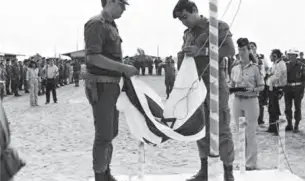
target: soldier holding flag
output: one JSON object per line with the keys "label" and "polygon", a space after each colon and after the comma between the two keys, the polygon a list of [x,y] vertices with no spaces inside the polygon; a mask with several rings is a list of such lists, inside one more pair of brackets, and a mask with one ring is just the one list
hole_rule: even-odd
{"label": "soldier holding flag", "polygon": [[[176,5],[173,11],[173,17],[179,19],[188,29],[184,31],[182,51],[178,53],[178,68],[181,65],[184,55],[194,57],[197,68],[198,74],[203,80],[209,92],[210,85],[209,56],[208,52],[209,44],[208,40],[209,38],[209,20],[203,16],[199,15],[197,6],[194,2],[187,0],[180,0]],[[230,112],[228,104],[229,90],[227,83],[226,84],[225,71],[223,65],[219,69],[219,93],[220,99],[219,106],[220,110],[219,121],[219,135],[220,159],[222,160],[224,169],[224,181],[234,181],[233,171],[234,151],[234,145],[230,128]],[[209,122],[209,110],[210,112],[209,102],[210,96],[208,91],[207,97],[203,105],[203,114],[205,114],[205,122],[207,130],[207,136],[197,142],[201,163],[201,168],[197,174],[192,178],[187,181],[208,181],[208,157],[210,153]],[[219,21],[219,45],[222,45],[219,50],[219,60],[223,60],[223,57],[227,57],[235,55],[235,51],[231,33],[227,23]]]}

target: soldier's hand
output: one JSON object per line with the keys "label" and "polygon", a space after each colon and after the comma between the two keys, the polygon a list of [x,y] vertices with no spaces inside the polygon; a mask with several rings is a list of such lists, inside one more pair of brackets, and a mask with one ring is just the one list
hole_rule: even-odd
{"label": "soldier's hand", "polygon": [[139,73],[138,68],[137,70],[134,66],[130,65],[125,65],[125,71],[124,69],[123,74],[129,78],[135,75],[138,75]]}
{"label": "soldier's hand", "polygon": [[193,57],[197,56],[199,53],[199,48],[196,46],[187,46],[185,47],[184,47],[182,51],[188,56]]}

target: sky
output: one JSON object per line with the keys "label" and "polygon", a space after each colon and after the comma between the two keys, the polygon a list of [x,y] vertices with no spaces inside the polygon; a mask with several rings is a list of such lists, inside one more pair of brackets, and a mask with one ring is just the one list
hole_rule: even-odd
{"label": "sky", "polygon": [[[99,0],[0,0],[0,52],[17,53],[28,55],[33,55],[37,53],[47,57],[53,56],[58,54],[82,49],[84,48],[83,31],[83,27],[86,21],[91,17],[101,12],[102,8]],[[284,51],[291,48],[296,48],[301,51],[305,51],[305,34],[304,15],[305,0],[243,0],[237,16],[231,28],[234,41],[241,37],[246,37],[258,44],[258,52],[264,54],[268,58],[272,48],[279,48]],[[159,55],[163,57],[171,55],[175,57],[177,53],[181,48],[183,31],[186,29],[177,19],[172,19],[172,10],[178,0],[129,0],[130,6],[128,6],[121,19],[117,20],[119,31],[123,41],[123,56],[136,54],[137,47],[143,49],[146,54],[157,55],[157,48],[159,45]],[[233,0],[226,14],[222,16],[230,0],[218,0],[219,10],[219,18],[225,21],[230,25],[238,7],[239,0]],[[209,18],[209,0],[194,0],[198,7],[201,14]]]}

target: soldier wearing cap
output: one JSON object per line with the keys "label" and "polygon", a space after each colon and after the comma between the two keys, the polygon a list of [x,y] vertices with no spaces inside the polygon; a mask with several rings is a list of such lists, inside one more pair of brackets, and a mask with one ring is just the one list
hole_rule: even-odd
{"label": "soldier wearing cap", "polygon": [[[209,75],[210,77],[209,66],[209,23],[208,19],[203,16],[199,15],[197,6],[194,2],[186,0],[180,0],[175,7],[173,11],[173,17],[178,19],[188,28],[184,31],[182,51],[178,53],[178,68],[181,65],[184,55],[194,57],[198,74],[203,80],[209,92],[210,86]],[[233,171],[234,151],[234,145],[230,128],[230,112],[228,103],[229,93],[229,88],[226,81],[225,74],[224,65],[220,63],[219,74],[219,93],[220,97],[219,102],[219,130],[220,134],[219,147],[220,159],[222,160],[224,169],[224,181],[234,181]],[[209,121],[210,118],[209,113],[210,109],[209,104],[210,99],[208,91],[207,97],[202,107],[202,111],[207,130],[207,136],[197,142],[201,163],[201,168],[197,174],[192,178],[187,181],[208,181],[208,165],[207,161],[210,154]],[[231,32],[230,32],[228,24],[222,21],[219,21],[219,45],[223,44],[219,49],[219,60],[223,60],[223,58],[235,55],[235,50]],[[210,155],[214,157],[218,155]]]}
{"label": "soldier wearing cap", "polygon": [[84,33],[86,57],[86,64],[87,72],[82,76],[85,80],[85,90],[88,100],[92,107],[94,120],[95,132],[95,136],[93,150],[93,168],[95,176],[95,181],[113,181],[117,180],[110,174],[110,165],[113,151],[112,140],[118,135],[118,112],[116,108],[116,102],[120,93],[120,88],[119,83],[122,76],[130,77],[134,75],[138,74],[138,70],[131,65],[123,64],[122,59],[122,51],[121,46],[122,40],[119,34],[117,26],[114,20],[119,19],[125,10],[127,3],[125,0],[103,0],[102,2],[103,10],[101,14],[94,17],[85,23],[84,29]]}
{"label": "soldier wearing cap", "polygon": [[20,71],[19,66],[17,60],[18,59],[13,59],[12,61],[11,82],[12,91],[16,97],[22,96],[18,93],[19,88],[20,76]]}
{"label": "soldier wearing cap", "polygon": [[[285,89],[285,110],[286,118],[288,122],[288,124],[286,127],[286,131],[291,131],[298,132],[299,130],[299,124],[301,120],[301,105],[302,99],[304,95],[305,77],[305,64],[297,60],[299,53],[298,51],[294,49],[290,49],[287,53],[289,61],[287,64],[287,86]],[[294,115],[295,122],[294,127],[292,121],[293,117],[292,110],[292,105],[294,101],[295,110]]]}
{"label": "soldier wearing cap", "polygon": [[[264,80],[257,65],[251,62],[250,55],[250,47],[248,39],[244,38],[237,39],[237,42],[241,61],[239,65],[233,67],[232,72],[232,76],[231,83],[230,87],[235,88],[244,88],[244,90],[235,92],[235,96],[233,102],[233,114],[237,125],[239,126],[239,117],[242,116],[240,112],[244,111],[246,119],[247,124],[246,129],[246,143],[247,141],[246,150],[246,170],[253,170],[257,168],[257,149],[256,132],[257,120],[259,116],[259,103],[257,97],[258,93],[264,89]],[[237,131],[239,127],[237,126]]]}

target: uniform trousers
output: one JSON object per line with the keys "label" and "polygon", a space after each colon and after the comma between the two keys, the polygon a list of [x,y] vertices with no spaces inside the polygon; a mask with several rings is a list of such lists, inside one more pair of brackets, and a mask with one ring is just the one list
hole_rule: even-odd
{"label": "uniform trousers", "polygon": [[85,80],[85,90],[87,98],[92,107],[93,115],[94,119],[95,135],[93,147],[93,169],[95,173],[102,173],[106,171],[109,166],[111,162],[113,149],[112,140],[117,136],[118,132],[118,123],[119,113],[116,107],[116,103],[120,93],[120,88],[118,83],[99,83]]}
{"label": "uniform trousers", "polygon": [[257,154],[258,152],[256,135],[257,121],[257,120],[259,116],[259,102],[257,97],[244,99],[245,98],[240,98],[235,96],[233,103],[233,113],[237,128],[238,133],[239,131],[239,117],[242,116],[241,113],[243,110],[245,113],[246,122],[247,124],[245,129],[246,137],[246,167],[255,168],[256,168],[257,164]]}

